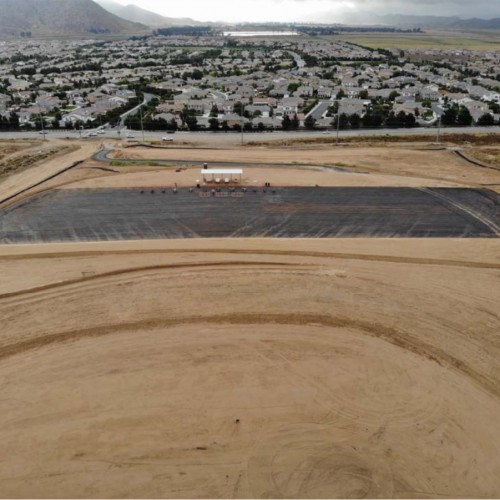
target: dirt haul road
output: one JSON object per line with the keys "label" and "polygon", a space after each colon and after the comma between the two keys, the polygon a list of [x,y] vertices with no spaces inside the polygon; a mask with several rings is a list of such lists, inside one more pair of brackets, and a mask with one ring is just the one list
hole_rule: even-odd
{"label": "dirt haul road", "polygon": [[0,314],[3,328],[0,337],[0,462],[0,490],[5,497],[248,497],[265,498],[288,497],[498,497],[500,493],[500,426],[499,304],[500,240],[258,240],[206,240],[18,246],[0,246]]}

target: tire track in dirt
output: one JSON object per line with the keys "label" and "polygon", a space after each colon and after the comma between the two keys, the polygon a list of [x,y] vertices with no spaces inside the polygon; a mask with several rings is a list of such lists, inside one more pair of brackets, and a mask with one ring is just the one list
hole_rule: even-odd
{"label": "tire track in dirt", "polygon": [[153,265],[122,269],[67,280],[22,290],[0,294],[0,300],[24,296],[55,289],[62,288],[69,286],[112,277],[120,276],[142,272],[193,268],[194,269],[216,267],[224,267],[245,266],[258,268],[263,267],[267,268],[271,266],[278,267],[292,266],[301,268],[308,267],[304,265],[298,266],[292,263],[264,262],[240,261],[230,261],[228,262],[205,262]]}
{"label": "tire track in dirt", "polygon": [[248,314],[200,315],[173,317],[159,317],[141,321],[65,331],[33,338],[22,342],[8,344],[0,347],[0,360],[32,350],[43,348],[52,345],[74,342],[84,338],[99,337],[144,329],[148,330],[162,328],[169,328],[181,325],[216,324],[245,325],[312,325],[330,328],[350,328],[358,330],[362,333],[382,340],[427,359],[447,368],[452,369],[464,375],[496,397],[500,397],[500,388],[496,380],[478,372],[469,365],[440,348],[428,344],[414,337],[410,333],[380,324],[360,320],[341,316],[330,316],[326,315],[295,312],[288,314]]}
{"label": "tire track in dirt", "polygon": [[72,257],[87,257],[108,255],[175,254],[183,254],[187,253],[196,254],[200,253],[219,254],[258,255],[288,256],[359,260],[361,261],[382,262],[401,264],[408,264],[431,265],[487,269],[500,269],[500,263],[491,263],[446,259],[403,257],[384,255],[327,252],[303,251],[257,250],[219,249],[205,249],[201,250],[193,249],[157,250],[152,248],[151,250],[117,250],[75,251],[13,255],[0,255],[0,260],[46,259]]}

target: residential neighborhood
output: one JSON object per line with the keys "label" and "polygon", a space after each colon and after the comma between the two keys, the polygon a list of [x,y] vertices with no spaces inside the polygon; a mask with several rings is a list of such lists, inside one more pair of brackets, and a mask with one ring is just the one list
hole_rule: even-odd
{"label": "residential neighborhood", "polygon": [[[104,126],[154,130],[246,130],[360,128],[465,125],[497,125],[500,121],[500,53],[493,51],[374,49],[339,40],[333,36],[261,37],[250,39],[215,36],[200,37],[153,35],[113,41],[14,40],[0,42],[0,129],[39,128],[83,129]],[[142,103],[142,113],[137,112]]]}

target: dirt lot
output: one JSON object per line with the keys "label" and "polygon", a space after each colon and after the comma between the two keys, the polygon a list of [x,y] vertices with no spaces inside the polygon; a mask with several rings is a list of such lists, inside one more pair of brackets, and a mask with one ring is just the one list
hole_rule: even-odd
{"label": "dirt lot", "polygon": [[200,163],[206,162],[281,163],[308,165],[335,165],[355,173],[366,173],[386,176],[399,177],[401,183],[412,182],[416,179],[423,179],[428,186],[435,181],[439,181],[472,186],[500,183],[500,172],[474,166],[458,156],[451,150],[430,148],[424,145],[394,145],[369,147],[353,146],[338,147],[320,144],[311,146],[279,147],[251,147],[228,149],[207,150],[174,148],[159,149],[143,148],[119,148],[113,151],[110,156],[119,160],[125,158],[138,160],[169,161],[182,160]]}
{"label": "dirt lot", "polygon": [[[0,245],[0,465],[0,496],[14,498],[122,497],[177,498],[359,498],[495,498],[500,496],[500,362],[500,313],[500,239],[358,239],[263,239],[183,240],[33,245]],[[212,151],[164,150],[153,153],[168,160],[342,164],[347,172],[261,167],[247,170],[250,182],[335,185],[467,186],[497,188],[500,172],[473,166],[450,150],[422,151],[418,147],[399,144],[389,147],[250,148]],[[161,167],[115,167],[89,160],[38,188],[138,186],[192,181],[200,167],[176,173]],[[0,184],[0,199],[64,169],[74,161],[90,158],[100,144],[88,143],[78,151],[9,177]],[[152,150],[127,149],[126,153],[151,158]]]}
{"label": "dirt lot", "polygon": [[[8,167],[7,175],[0,179],[0,201],[44,180],[53,175],[63,170],[75,162],[79,161],[83,161],[89,158],[101,148],[98,143],[73,144],[67,141],[52,140],[38,147],[38,145],[33,149],[15,154],[3,160],[4,163],[8,163]],[[38,158],[44,157],[44,162],[39,163]],[[46,188],[43,185],[41,189]]]}
{"label": "dirt lot", "polygon": [[0,343],[0,382],[2,389],[0,420],[0,491],[7,497],[390,497],[499,497],[500,389],[498,330],[500,251],[498,240],[483,241],[333,240],[324,241],[226,240],[10,247],[0,247],[0,314],[4,321]]}

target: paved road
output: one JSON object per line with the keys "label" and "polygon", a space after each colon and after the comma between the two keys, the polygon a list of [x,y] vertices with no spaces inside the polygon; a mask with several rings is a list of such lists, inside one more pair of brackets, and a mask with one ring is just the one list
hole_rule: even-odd
{"label": "paved road", "polygon": [[0,243],[54,242],[59,241],[90,241],[208,237],[306,237],[310,238],[359,237],[495,237],[500,221],[500,195],[487,190],[459,189],[365,188],[298,188],[252,189],[237,193],[242,197],[234,197],[226,190],[223,196],[213,196],[208,191],[203,198],[198,190],[181,189],[176,195],[169,189],[131,189],[56,190],[47,192],[13,205],[0,212]]}
{"label": "paved road", "polygon": [[[174,136],[174,141],[201,142],[206,144],[225,145],[235,145],[241,143],[241,133],[185,132],[177,132]],[[340,131],[340,137],[389,136],[406,136],[431,135],[438,133],[436,128],[417,128],[413,129],[392,129],[356,130]],[[276,132],[250,133],[244,133],[244,142],[293,139],[322,137],[322,131],[306,131],[294,132],[274,131]],[[458,127],[442,128],[440,132],[444,135],[448,133],[493,133],[500,134],[500,126],[493,127]],[[37,132],[24,132],[0,132],[0,139],[25,138],[42,138]],[[78,139],[80,134],[76,131],[49,131],[47,138],[68,138]],[[145,132],[145,140],[161,140],[166,132]],[[120,138],[116,130],[106,129],[104,134],[98,138],[115,139]],[[330,134],[335,135],[334,130]]]}
{"label": "paved road", "polygon": [[142,103],[130,110],[121,115],[120,120],[120,128],[126,127],[125,126],[125,121],[128,116],[135,115],[139,110],[141,108],[147,104],[149,102],[156,97],[155,95],[148,93],[144,93],[144,99]]}
{"label": "paved road", "polygon": [[316,120],[318,120],[322,118],[324,114],[332,104],[332,101],[320,101],[311,111],[307,116],[311,116]]}
{"label": "paved road", "polygon": [[[198,165],[201,167],[205,162],[195,160],[175,159],[162,160],[160,159],[149,159],[145,158],[139,159],[133,159],[121,158],[118,160],[108,157],[113,149],[104,148],[95,154],[92,158],[96,161],[109,164],[115,161],[119,162],[121,167],[122,164],[130,164],[135,166],[139,166],[143,165],[147,167],[147,163],[152,162],[156,164],[171,165]],[[302,165],[298,163],[277,163],[263,162],[251,163],[243,161],[209,161],[210,167],[216,167],[239,166],[247,168],[255,167],[260,168],[264,167],[281,168],[291,168],[295,169],[299,168],[313,170],[320,168],[324,170],[331,170],[339,172],[352,172],[348,169],[334,166],[326,166],[321,164],[315,165],[310,164],[306,165]],[[120,168],[118,166],[113,168]]]}

